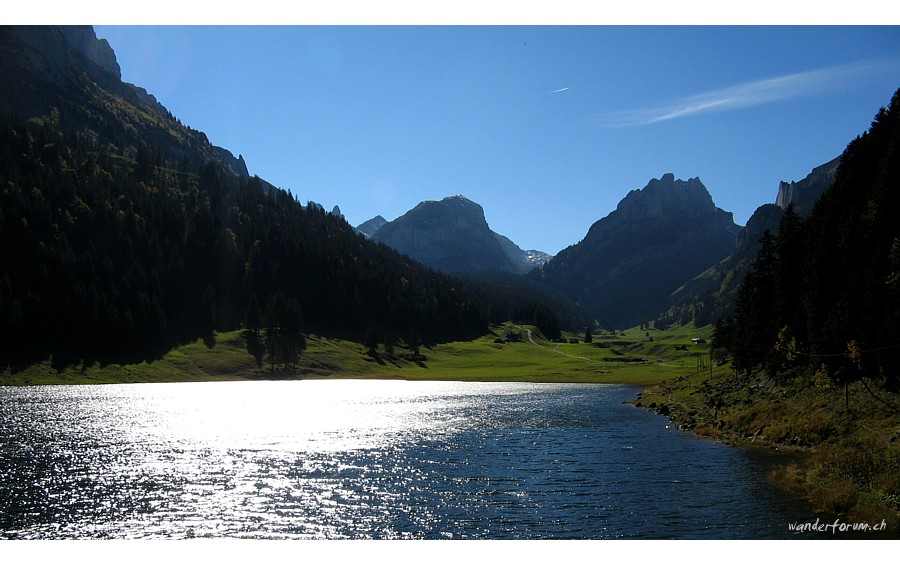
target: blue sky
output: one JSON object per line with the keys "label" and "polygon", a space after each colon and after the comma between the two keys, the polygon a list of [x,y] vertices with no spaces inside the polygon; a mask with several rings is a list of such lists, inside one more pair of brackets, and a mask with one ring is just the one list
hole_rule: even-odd
{"label": "blue sky", "polygon": [[98,36],[110,40],[126,80],[145,88],[184,123],[206,133],[212,142],[244,156],[251,173],[329,209],[337,203],[353,226],[379,214],[391,221],[421,201],[460,193],[483,205],[489,225],[521,246],[554,253],[581,240],[592,223],[610,213],[627,193],[670,171],[681,179],[700,177],[718,206],[733,213],[742,225],[759,205],[774,201],[779,180],[800,180],[814,167],[839,155],[851,139],[867,130],[875,114],[900,86],[900,27],[591,26],[587,27],[500,26],[307,27],[121,27],[95,26]]}

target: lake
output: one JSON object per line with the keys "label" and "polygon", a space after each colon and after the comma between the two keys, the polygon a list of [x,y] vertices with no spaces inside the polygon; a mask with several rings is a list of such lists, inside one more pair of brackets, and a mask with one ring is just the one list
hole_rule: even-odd
{"label": "lake", "polygon": [[22,387],[0,387],[0,537],[7,539],[176,539],[197,537],[275,539],[453,539],[788,538],[788,522],[815,519],[807,507],[766,483],[772,456],[762,451],[729,447],[682,432],[659,415],[623,403],[636,397],[637,388],[613,385],[311,380],[287,381]]}

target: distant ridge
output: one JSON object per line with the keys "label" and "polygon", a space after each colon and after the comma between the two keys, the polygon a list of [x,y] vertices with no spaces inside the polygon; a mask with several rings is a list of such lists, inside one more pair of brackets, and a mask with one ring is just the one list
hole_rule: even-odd
{"label": "distant ridge", "polygon": [[423,201],[401,217],[378,226],[380,216],[358,226],[356,230],[366,233],[374,229],[370,235],[376,240],[434,268],[449,273],[468,273],[491,270],[522,274],[546,261],[548,255],[538,251],[524,251],[509,239],[492,231],[486,221],[483,207],[462,195],[448,196],[440,201]]}
{"label": "distant ridge", "polygon": [[375,217],[370,219],[356,227],[357,231],[369,237],[373,237],[379,229],[387,223],[386,219],[379,214]]}

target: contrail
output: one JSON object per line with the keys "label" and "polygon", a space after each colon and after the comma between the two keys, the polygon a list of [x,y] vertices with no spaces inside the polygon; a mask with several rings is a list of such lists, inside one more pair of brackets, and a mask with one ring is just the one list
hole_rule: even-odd
{"label": "contrail", "polygon": [[563,87],[565,88],[560,88],[552,91],[549,93],[556,93],[566,91],[570,89],[569,87]]}
{"label": "contrail", "polygon": [[598,122],[605,125],[620,126],[646,125],[694,115],[747,107],[834,90],[850,88],[863,79],[873,76],[884,76],[900,67],[900,61],[882,61],[861,62],[830,67],[760,80],[665,102],[654,107],[621,112],[609,112],[599,117]]}

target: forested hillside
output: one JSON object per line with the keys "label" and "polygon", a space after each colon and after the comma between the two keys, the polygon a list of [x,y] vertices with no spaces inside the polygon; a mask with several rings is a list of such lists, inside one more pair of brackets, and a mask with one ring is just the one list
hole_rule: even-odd
{"label": "forested hillside", "polygon": [[481,292],[417,263],[356,233],[345,221],[314,206],[301,206],[288,191],[273,189],[258,179],[231,175],[210,163],[198,171],[184,170],[160,158],[151,147],[141,147],[135,158],[105,152],[88,137],[61,133],[48,124],[25,124],[5,115],[0,120],[0,324],[2,359],[19,364],[52,353],[68,360],[151,356],[177,343],[212,335],[214,329],[234,329],[244,322],[251,304],[256,304],[255,324],[266,325],[266,312],[295,312],[294,326],[360,340],[374,327],[379,339],[438,341],[470,338],[482,334],[490,322],[513,318],[532,323],[536,312],[551,322],[547,329],[559,328],[554,316],[541,304],[500,293]]}
{"label": "forested hillside", "polygon": [[90,26],[0,26],[0,109],[25,120],[37,120],[51,124],[61,131],[76,132],[92,138],[103,151],[134,155],[140,146],[151,147],[153,153],[186,169],[196,170],[208,162],[214,162],[222,169],[241,176],[249,176],[245,162],[227,150],[213,145],[204,133],[183,124],[154,97],[141,87],[123,82],[115,54],[106,41],[98,39]]}
{"label": "forested hillside", "polygon": [[734,317],[717,325],[717,343],[733,352],[735,369],[749,373],[763,372],[781,380],[805,376],[822,385],[846,385],[855,381],[880,384],[896,392],[900,385],[900,199],[900,91],[896,93],[888,108],[881,108],[868,132],[851,142],[843,153],[833,186],[822,195],[806,222],[789,206],[775,234],[765,233],[757,259],[739,291]]}
{"label": "forested hillside", "polygon": [[264,353],[283,362],[302,350],[305,331],[364,341],[420,343],[464,339],[484,334],[489,324],[509,319],[531,323],[537,319],[551,336],[560,330],[554,312],[533,297],[456,281],[359,235],[338,214],[328,214],[318,205],[303,206],[293,195],[249,174],[243,159],[210,143],[205,134],[184,125],[142,88],[123,82],[113,49],[88,26],[0,27],[0,257],[0,364],[15,368],[51,355],[57,365],[84,360],[131,360],[153,357],[177,344],[203,337],[212,342],[215,331],[247,327],[248,347],[260,360]]}

